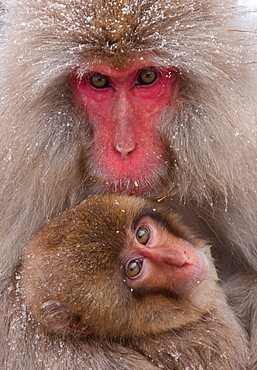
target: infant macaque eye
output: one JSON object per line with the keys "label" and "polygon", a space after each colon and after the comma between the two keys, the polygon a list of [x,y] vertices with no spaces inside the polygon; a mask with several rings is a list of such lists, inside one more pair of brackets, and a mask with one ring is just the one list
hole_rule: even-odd
{"label": "infant macaque eye", "polygon": [[144,226],[142,226],[138,228],[136,232],[136,238],[138,242],[144,245],[146,245],[150,237],[150,232],[148,228]]}
{"label": "infant macaque eye", "polygon": [[125,270],[125,274],[126,272],[127,277],[132,278],[133,278],[139,275],[141,271],[143,263],[144,262],[140,259],[136,259],[134,260],[130,260],[127,264]]}

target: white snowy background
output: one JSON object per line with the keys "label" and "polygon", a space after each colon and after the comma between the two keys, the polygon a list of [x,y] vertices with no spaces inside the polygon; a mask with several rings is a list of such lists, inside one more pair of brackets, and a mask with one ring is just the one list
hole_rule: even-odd
{"label": "white snowy background", "polygon": [[238,0],[238,5],[242,5],[250,8],[257,8],[257,0]]}

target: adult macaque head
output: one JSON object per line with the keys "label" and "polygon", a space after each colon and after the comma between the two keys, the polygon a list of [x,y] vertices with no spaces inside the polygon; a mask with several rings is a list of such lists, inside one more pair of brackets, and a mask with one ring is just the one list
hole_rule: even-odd
{"label": "adult macaque head", "polygon": [[95,334],[114,338],[121,337],[142,336],[166,331],[173,328],[179,328],[191,322],[197,321],[200,317],[213,308],[218,293],[217,278],[210,254],[209,247],[202,241],[195,238],[181,226],[174,214],[162,207],[158,203],[137,198],[120,196],[112,197],[106,195],[88,198],[75,208],[65,212],[43,227],[39,233],[31,239],[25,250],[22,272],[22,283],[25,300],[37,321],[52,331],[73,331],[83,334]]}
{"label": "adult macaque head", "polygon": [[86,71],[81,75],[77,73],[73,79],[73,85],[77,101],[81,102],[82,108],[88,116],[92,125],[94,141],[93,147],[94,171],[99,182],[109,191],[136,193],[144,193],[155,187],[158,181],[160,174],[164,172],[166,153],[160,132],[160,122],[166,108],[175,105],[178,88],[177,74],[175,70],[149,66],[149,62],[142,57],[142,62],[131,62],[128,67],[116,68],[109,63],[92,64],[91,71]]}

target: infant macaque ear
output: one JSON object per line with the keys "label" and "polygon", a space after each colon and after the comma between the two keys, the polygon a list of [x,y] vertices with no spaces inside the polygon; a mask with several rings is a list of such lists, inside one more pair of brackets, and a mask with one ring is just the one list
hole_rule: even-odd
{"label": "infant macaque ear", "polygon": [[43,322],[46,318],[47,325],[52,324],[55,331],[57,332],[66,329],[69,331],[83,335],[88,335],[93,333],[92,329],[86,328],[79,315],[70,312],[59,300],[55,299],[51,299],[42,304]]}

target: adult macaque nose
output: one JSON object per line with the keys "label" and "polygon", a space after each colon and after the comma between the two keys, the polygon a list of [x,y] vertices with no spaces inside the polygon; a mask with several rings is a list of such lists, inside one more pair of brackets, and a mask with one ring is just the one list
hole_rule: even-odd
{"label": "adult macaque nose", "polygon": [[136,147],[136,143],[132,140],[131,140],[127,142],[121,142],[117,143],[114,147],[117,152],[120,153],[121,157],[125,159],[127,157],[134,151]]}

